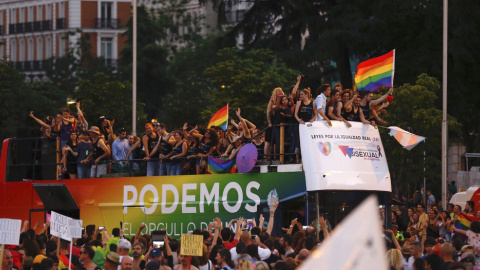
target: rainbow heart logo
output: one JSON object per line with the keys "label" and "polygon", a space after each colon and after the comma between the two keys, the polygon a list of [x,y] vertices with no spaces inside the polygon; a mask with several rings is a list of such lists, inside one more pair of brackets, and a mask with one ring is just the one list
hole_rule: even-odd
{"label": "rainbow heart logo", "polygon": [[323,154],[326,156],[328,156],[331,152],[332,148],[330,142],[324,142],[326,143],[321,142],[318,142],[317,145],[318,148],[321,152]]}

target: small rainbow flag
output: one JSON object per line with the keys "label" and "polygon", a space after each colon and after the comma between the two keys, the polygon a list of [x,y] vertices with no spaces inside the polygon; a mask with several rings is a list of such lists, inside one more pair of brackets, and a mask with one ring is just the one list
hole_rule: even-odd
{"label": "small rainbow flag", "polygon": [[390,129],[389,135],[394,137],[405,149],[410,150],[416,146],[416,145],[425,140],[425,137],[413,134],[395,126],[391,126],[387,128]]}
{"label": "small rainbow flag", "polygon": [[227,105],[215,113],[211,118],[208,124],[207,128],[209,128],[212,126],[216,126],[223,127],[221,128],[225,131],[227,129],[228,121],[228,103]]}
{"label": "small rainbow flag", "polygon": [[208,166],[206,170],[206,174],[224,174],[229,173],[231,174],[236,173],[236,164],[235,160],[224,160],[212,157],[208,157]]}
{"label": "small rainbow flag", "polygon": [[457,216],[457,220],[455,224],[455,228],[463,230],[468,230],[470,227],[471,222],[475,220],[480,221],[480,218],[477,218],[473,216],[469,216],[462,213],[461,213]]}
{"label": "small rainbow flag", "polygon": [[355,76],[355,80],[356,86],[358,91],[366,91],[375,92],[380,88],[384,86],[389,87],[393,87],[393,83],[395,60],[395,50],[393,50],[386,54],[360,63],[357,67],[357,72]]}

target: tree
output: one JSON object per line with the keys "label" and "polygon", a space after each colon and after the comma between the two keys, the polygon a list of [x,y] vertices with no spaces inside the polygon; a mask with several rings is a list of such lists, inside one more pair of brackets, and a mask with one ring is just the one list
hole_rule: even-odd
{"label": "tree", "polygon": [[212,83],[208,96],[211,101],[206,109],[202,113],[203,118],[207,121],[214,113],[227,104],[229,104],[230,112],[230,118],[236,114],[232,113],[240,106],[242,110],[242,116],[256,124],[260,129],[266,124],[266,108],[274,88],[279,87],[283,87],[287,93],[288,87],[293,84],[299,72],[286,67],[286,65],[279,59],[275,58],[272,52],[267,49],[261,49],[242,52],[236,48],[228,48],[218,51],[218,62],[214,65],[206,69],[205,73]]}
{"label": "tree", "polygon": [[65,106],[66,96],[65,92],[57,88],[50,82],[43,82],[25,83],[25,74],[20,72],[14,68],[13,63],[4,61],[0,63],[0,126],[2,127],[0,131],[0,140],[11,137],[17,136],[17,130],[24,128],[35,128],[39,126],[28,117],[29,111],[35,111],[36,116],[42,119],[48,115],[55,115],[59,113],[58,109]]}
{"label": "tree", "polygon": [[[440,82],[434,78],[423,74],[418,77],[415,85],[405,84],[395,89],[394,94],[394,99],[387,109],[388,113],[384,116],[389,125],[397,126],[409,132],[426,137],[426,141],[418,145],[410,151],[402,148],[394,138],[387,135],[389,131],[388,129],[381,129],[386,154],[389,161],[389,167],[393,186],[395,191],[406,191],[423,186],[424,167],[425,165],[427,183],[432,190],[439,191],[439,185],[436,184],[441,177],[441,133],[442,111],[435,106],[438,97],[435,93],[440,89]],[[461,124],[454,118],[449,116],[448,121],[450,135],[458,135],[461,131]],[[424,150],[426,159],[424,164]]]}
{"label": "tree", "polygon": [[[90,126],[96,125],[100,116],[111,116],[116,118],[115,130],[120,127],[123,127],[129,130],[131,126],[132,105],[131,88],[131,84],[128,82],[123,82],[116,80],[111,80],[110,77],[102,73],[98,73],[94,76],[94,80],[82,79],[78,81],[78,88],[74,91],[73,96],[79,103],[80,101],[82,111],[86,114],[85,116]],[[137,114],[140,121],[140,125],[146,123],[146,117],[143,111],[144,104],[140,103],[137,103]]]}

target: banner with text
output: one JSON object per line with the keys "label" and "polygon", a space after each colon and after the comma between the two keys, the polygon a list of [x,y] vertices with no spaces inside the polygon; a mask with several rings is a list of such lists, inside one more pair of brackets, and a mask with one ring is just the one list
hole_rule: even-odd
{"label": "banner with text", "polygon": [[81,238],[82,226],[82,220],[73,219],[67,216],[62,215],[53,211],[51,212],[50,227],[50,233],[55,236],[59,237],[65,240],[71,241],[72,238]]}
{"label": "banner with text", "polygon": [[19,245],[19,240],[21,228],[21,224],[22,222],[21,220],[13,219],[0,219],[0,244],[13,245]]}
{"label": "banner with text", "polygon": [[305,173],[307,191],[322,190],[354,190],[391,191],[391,181],[387,162],[379,132],[372,126],[357,122],[349,122],[353,125],[349,129],[343,122],[333,121],[331,128],[323,121],[317,121],[300,126],[300,137],[303,165]]}

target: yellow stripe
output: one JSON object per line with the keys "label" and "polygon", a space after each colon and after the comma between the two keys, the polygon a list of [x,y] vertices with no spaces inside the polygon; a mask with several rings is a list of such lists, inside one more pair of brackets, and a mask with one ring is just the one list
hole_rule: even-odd
{"label": "yellow stripe", "polygon": [[369,77],[384,73],[388,71],[392,70],[392,65],[385,65],[387,66],[383,66],[377,69],[372,70],[361,75],[355,77],[355,82],[358,83]]}

